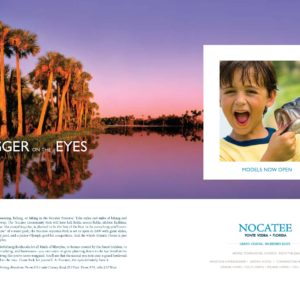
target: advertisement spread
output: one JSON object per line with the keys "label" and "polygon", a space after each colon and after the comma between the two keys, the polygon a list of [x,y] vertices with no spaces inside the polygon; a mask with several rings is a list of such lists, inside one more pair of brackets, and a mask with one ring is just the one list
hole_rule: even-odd
{"label": "advertisement spread", "polygon": [[233,1],[101,0],[74,1],[68,0],[45,2],[16,0],[0,4],[0,266],[1,298],[6,299],[103,299],[158,300],[281,299],[298,300],[300,296],[297,286],[300,267],[299,211],[300,205],[300,56],[298,5],[292,1],[284,2],[254,0],[250,3]]}

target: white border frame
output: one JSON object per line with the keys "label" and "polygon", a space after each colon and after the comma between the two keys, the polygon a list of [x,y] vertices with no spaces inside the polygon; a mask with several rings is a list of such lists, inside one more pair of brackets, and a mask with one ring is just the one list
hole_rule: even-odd
{"label": "white border frame", "polygon": [[[203,103],[204,107],[204,158],[203,162],[204,172],[204,180],[231,179],[245,180],[250,179],[257,180],[255,179],[275,180],[284,179],[291,180],[300,179],[300,163],[296,162],[220,162],[219,158],[220,138],[220,127],[219,86],[219,65],[221,60],[242,60],[293,61],[300,61],[300,45],[203,45],[203,74],[204,82],[203,86],[204,90],[204,99]],[[250,168],[247,172],[245,168]]]}

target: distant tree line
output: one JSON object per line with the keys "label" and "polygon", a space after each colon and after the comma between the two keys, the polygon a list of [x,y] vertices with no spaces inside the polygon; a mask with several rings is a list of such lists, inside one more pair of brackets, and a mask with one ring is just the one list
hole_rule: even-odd
{"label": "distant tree line", "polygon": [[191,127],[196,128],[202,128],[203,123],[202,122],[202,115],[203,111],[197,110],[190,110],[192,111],[187,111],[183,114],[179,116],[173,114],[171,115],[162,115],[156,118],[149,116],[145,118],[135,118],[134,115],[121,116],[117,117],[112,117],[102,118],[101,121],[104,125],[109,126],[147,126],[170,127],[180,127],[187,128]]}
{"label": "distant tree line", "polygon": [[[9,136],[23,136],[24,134],[33,133],[37,136],[41,135],[45,131],[56,132],[60,132],[64,130],[78,130],[99,124],[100,120],[98,112],[99,108],[97,103],[91,101],[93,95],[89,88],[89,82],[92,78],[91,74],[85,71],[81,62],[74,58],[65,57],[63,54],[56,52],[49,52],[38,58],[37,66],[26,76],[21,76],[21,59],[36,55],[41,51],[37,41],[37,35],[26,30],[20,29],[14,29],[0,21],[0,138],[6,138]],[[10,58],[15,55],[15,68],[5,64],[5,56]]]}

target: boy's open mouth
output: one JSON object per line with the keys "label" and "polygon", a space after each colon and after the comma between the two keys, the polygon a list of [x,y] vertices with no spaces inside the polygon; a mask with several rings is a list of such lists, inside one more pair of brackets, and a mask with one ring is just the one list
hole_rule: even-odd
{"label": "boy's open mouth", "polygon": [[248,112],[234,112],[234,114],[235,118],[240,125],[245,125],[247,122],[250,116],[250,113]]}

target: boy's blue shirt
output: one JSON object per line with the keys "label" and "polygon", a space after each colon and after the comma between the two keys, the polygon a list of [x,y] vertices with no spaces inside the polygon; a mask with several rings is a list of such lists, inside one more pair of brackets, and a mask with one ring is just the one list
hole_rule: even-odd
{"label": "boy's blue shirt", "polygon": [[224,139],[228,142],[236,145],[239,146],[243,147],[256,145],[269,143],[271,137],[276,130],[274,128],[266,127],[268,133],[267,137],[258,139],[247,140],[243,141],[237,141],[230,137],[231,136],[226,136]]}

